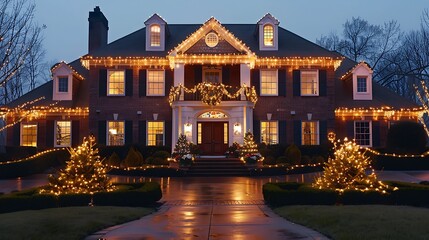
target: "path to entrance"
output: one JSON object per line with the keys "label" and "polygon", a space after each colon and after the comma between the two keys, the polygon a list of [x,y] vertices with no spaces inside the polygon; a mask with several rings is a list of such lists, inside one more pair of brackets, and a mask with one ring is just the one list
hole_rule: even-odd
{"label": "path to entrance", "polygon": [[[314,231],[287,221],[273,213],[263,202],[262,191],[262,186],[265,182],[278,180],[274,178],[225,177],[205,177],[201,178],[164,178],[161,182],[163,193],[162,199],[165,203],[158,212],[135,221],[103,230],[86,239],[126,239],[130,240],[137,239],[270,239],[327,239],[320,234]],[[140,179],[134,179],[126,177],[116,177],[114,181],[139,181]]]}

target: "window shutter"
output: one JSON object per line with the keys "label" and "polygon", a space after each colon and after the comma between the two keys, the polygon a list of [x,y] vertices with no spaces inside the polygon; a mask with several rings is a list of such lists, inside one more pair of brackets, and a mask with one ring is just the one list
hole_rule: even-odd
{"label": "window shutter", "polygon": [[129,121],[125,121],[125,144],[132,144],[133,142],[133,123],[130,119]]}
{"label": "window shutter", "polygon": [[251,85],[255,87],[256,93],[258,95],[260,95],[260,70],[258,69],[254,69],[252,70],[251,71]]}
{"label": "window shutter", "polygon": [[142,96],[146,96],[146,77],[147,79],[146,73],[146,69],[143,69],[139,70],[139,94],[140,98]]}
{"label": "window shutter", "polygon": [[300,88],[300,70],[293,70],[293,95],[295,96],[299,96],[301,95]]}
{"label": "window shutter", "polygon": [[72,129],[71,142],[73,147],[75,147],[79,145],[81,139],[80,138],[80,121],[78,120],[73,120],[72,123]]}
{"label": "window shutter", "polygon": [[380,147],[380,131],[381,125],[379,121],[372,121],[372,146],[375,147]]}
{"label": "window shutter", "polygon": [[327,96],[327,71],[325,70],[319,70],[319,96]]}
{"label": "window shutter", "polygon": [[106,136],[106,130],[107,132],[106,125],[106,121],[98,121],[98,144],[103,145],[107,145]]}
{"label": "window shutter", "polygon": [[56,131],[55,127],[54,122],[53,120],[47,120],[46,123],[46,147],[50,147],[50,148],[54,147],[54,142]]}
{"label": "window shutter", "polygon": [[295,120],[294,123],[294,141],[295,145],[301,145],[302,140],[301,137],[302,137],[301,134],[301,121],[299,120]]}
{"label": "window shutter", "polygon": [[258,120],[254,120],[253,123],[253,130],[254,140],[256,143],[260,143],[260,121]]}
{"label": "window shutter", "polygon": [[139,139],[139,143],[144,145],[148,144],[146,142],[146,121],[139,121],[138,127]]}
{"label": "window shutter", "polygon": [[165,141],[164,145],[168,147],[171,147],[172,145],[172,121],[165,121],[164,137]]}
{"label": "window shutter", "polygon": [[283,121],[279,121],[279,144],[284,145],[286,145],[287,141],[287,133],[286,120],[281,120]]}
{"label": "window shutter", "polygon": [[170,92],[170,90],[173,85],[174,78],[173,75],[173,71],[171,70],[165,70],[165,96],[168,96]]}
{"label": "window shutter", "polygon": [[230,70],[228,66],[223,66],[222,69],[222,83],[226,85],[230,85]]}
{"label": "window shutter", "polygon": [[21,125],[19,124],[15,124],[13,127],[13,145],[16,146],[20,146],[20,142],[21,134],[20,136]]}
{"label": "window shutter", "polygon": [[286,96],[286,69],[279,69],[278,72],[278,95],[281,96]]}
{"label": "window shutter", "polygon": [[197,85],[197,84],[202,82],[202,65],[194,65],[194,73],[195,85]]}
{"label": "window shutter", "polygon": [[321,120],[323,121],[319,121],[319,143],[322,144],[326,144],[327,142],[327,121],[325,120]]}
{"label": "window shutter", "polygon": [[126,69],[125,72],[125,95],[128,96],[132,96],[133,94],[133,70],[131,69]]}
{"label": "window shutter", "polygon": [[99,96],[106,96],[107,94],[107,69],[100,69],[99,72]]}
{"label": "window shutter", "polygon": [[348,121],[347,123],[346,121],[347,137],[350,141],[351,140],[355,138],[354,135],[354,121]]}

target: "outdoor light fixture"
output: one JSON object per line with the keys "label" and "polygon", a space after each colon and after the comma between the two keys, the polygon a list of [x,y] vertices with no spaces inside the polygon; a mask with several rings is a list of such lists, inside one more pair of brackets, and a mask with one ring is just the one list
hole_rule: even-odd
{"label": "outdoor light fixture", "polygon": [[115,121],[118,120],[118,113],[114,113],[113,116],[113,118]]}
{"label": "outdoor light fixture", "polygon": [[137,111],[137,115],[141,115],[142,113],[142,111]]}
{"label": "outdoor light fixture", "polygon": [[291,111],[290,112],[291,116],[295,116],[296,114],[297,113],[293,110]]}
{"label": "outdoor light fixture", "polygon": [[272,115],[272,113],[267,113],[267,120],[270,121],[271,121]]}
{"label": "outdoor light fixture", "polygon": [[312,113],[307,113],[307,117],[308,121],[311,121],[312,117]]}
{"label": "outdoor light fixture", "polygon": [[242,130],[241,128],[241,124],[238,122],[236,122],[233,127],[234,135],[241,135]]}
{"label": "outdoor light fixture", "polygon": [[153,119],[156,121],[158,118],[158,113],[153,113]]}

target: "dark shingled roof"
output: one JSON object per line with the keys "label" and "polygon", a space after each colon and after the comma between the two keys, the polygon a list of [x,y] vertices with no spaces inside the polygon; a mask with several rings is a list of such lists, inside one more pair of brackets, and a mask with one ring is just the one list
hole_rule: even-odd
{"label": "dark shingled roof", "polygon": [[[259,44],[256,30],[257,24],[222,24],[222,26],[232,33],[237,39],[242,41],[253,52],[260,57],[326,57],[339,58],[341,56],[307,40],[285,29],[279,27],[278,46],[278,51],[259,51]],[[183,41],[202,26],[201,24],[168,24],[169,35],[166,40],[165,51],[145,51],[146,28],[142,28],[99,49],[88,54],[94,57],[157,57],[163,57],[167,56],[169,52],[179,45]]]}
{"label": "dark shingled roof", "polygon": [[[44,97],[44,99],[37,102],[33,106],[48,106],[55,103],[56,107],[89,107],[89,101],[88,80],[81,80],[79,83],[79,88],[72,100],[66,101],[58,101],[52,100],[53,90],[53,81],[51,80],[42,85],[27,93],[15,100],[5,105],[6,107],[13,108],[23,104],[27,102],[32,101],[39,98]],[[79,58],[68,65],[85,78],[87,78],[90,72],[82,66]]]}
{"label": "dark shingled roof", "polygon": [[336,74],[336,94],[335,96],[336,108],[373,108],[388,107],[392,107],[396,109],[405,108],[417,108],[420,106],[415,103],[399,95],[388,88],[381,85],[373,81],[372,89],[373,91],[373,100],[353,100],[353,87],[352,78],[347,78],[344,80],[340,80],[340,77],[345,74],[351,69],[357,65],[358,63],[346,57],[342,62],[341,66],[337,69]]}

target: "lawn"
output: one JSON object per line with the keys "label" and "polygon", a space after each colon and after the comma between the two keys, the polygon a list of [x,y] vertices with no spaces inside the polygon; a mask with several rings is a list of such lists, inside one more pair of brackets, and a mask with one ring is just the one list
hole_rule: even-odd
{"label": "lawn", "polygon": [[304,225],[316,230],[333,239],[345,239],[349,240],[356,239],[387,239],[391,240],[398,239],[429,239],[429,230],[428,226],[429,220],[429,209],[404,206],[370,205],[350,205],[348,206],[287,206],[274,209],[276,213],[293,222]]}
{"label": "lawn", "polygon": [[81,239],[90,234],[107,227],[118,224],[137,219],[153,212],[153,209],[149,208],[116,207],[104,206],[96,206],[94,207],[76,207],[54,208],[41,210],[21,211],[17,212],[0,214],[0,240],[6,239],[8,240],[19,239]]}

